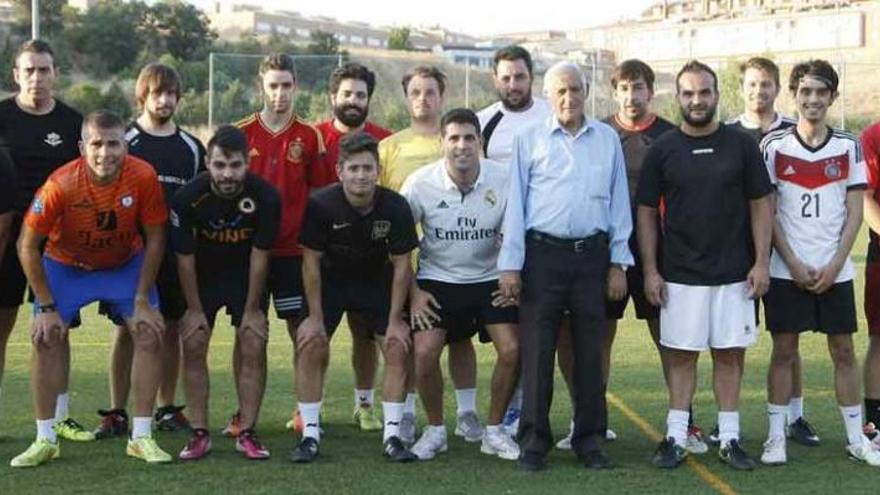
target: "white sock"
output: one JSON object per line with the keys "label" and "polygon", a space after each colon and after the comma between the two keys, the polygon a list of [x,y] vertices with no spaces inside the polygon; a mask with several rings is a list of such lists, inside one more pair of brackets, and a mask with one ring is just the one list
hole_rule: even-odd
{"label": "white sock", "polygon": [[67,391],[63,393],[58,395],[56,401],[55,422],[60,422],[67,418],[69,414],[69,395]]}
{"label": "white sock", "polygon": [[522,406],[523,392],[521,384],[518,383],[511,398],[508,408],[512,409],[521,410]]}
{"label": "white sock", "polygon": [[786,416],[790,406],[782,405],[777,405],[769,403],[767,407],[769,427],[768,438],[785,439],[785,426]]}
{"label": "white sock", "polygon": [[486,435],[490,435],[505,434],[505,432],[503,424],[498,424],[494,425],[486,425],[485,429]]}
{"label": "white sock", "polygon": [[740,432],[740,428],[739,411],[719,411],[718,414],[719,436],[720,443],[723,447],[731,440],[739,440]]}
{"label": "white sock", "polygon": [[788,423],[789,425],[793,423],[798,419],[802,417],[804,413],[803,397],[792,397],[789,402],[788,407]]}
{"label": "white sock", "polygon": [[689,412],[686,410],[677,410],[669,409],[667,416],[667,438],[673,438],[675,444],[684,447],[686,446],[688,422],[689,418]]}
{"label": "white sock", "polygon": [[57,443],[57,436],[55,431],[53,427],[55,422],[54,417],[53,419],[43,420],[36,420],[37,432],[37,439],[45,439],[52,443]]}
{"label": "white sock", "polygon": [[145,417],[132,417],[132,429],[131,438],[134,439],[151,436],[152,417],[149,416]]}
{"label": "white sock", "polygon": [[399,402],[382,402],[383,414],[385,422],[383,436],[383,442],[394,436],[399,438],[400,432],[400,428],[399,428],[404,412],[405,403]]}
{"label": "white sock", "polygon": [[863,427],[862,410],[860,405],[854,406],[840,406],[839,408],[844,421],[848,442],[852,445],[857,445],[863,442],[865,439],[863,432]]}
{"label": "white sock", "polygon": [[457,415],[461,415],[468,412],[476,412],[476,398],[477,388],[469,388],[467,389],[456,389],[455,392],[457,404]]}
{"label": "white sock", "polygon": [[408,414],[415,416],[416,412],[416,405],[417,393],[407,393],[406,400],[405,398],[403,413]]}
{"label": "white sock", "polygon": [[322,402],[305,403],[299,402],[298,406],[304,427],[303,432],[303,437],[311,437],[320,442],[320,413]]}
{"label": "white sock", "polygon": [[374,389],[355,389],[355,407],[359,407],[363,405],[367,406],[372,407],[374,400]]}
{"label": "white sock", "polygon": [[423,430],[423,434],[442,435],[440,436],[446,437],[447,433],[445,425],[441,424],[442,425],[426,425]]}

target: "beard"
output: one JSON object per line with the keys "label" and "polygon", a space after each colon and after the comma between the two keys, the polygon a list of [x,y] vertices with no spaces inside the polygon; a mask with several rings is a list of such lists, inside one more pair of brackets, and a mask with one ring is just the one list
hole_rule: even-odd
{"label": "beard", "polygon": [[694,127],[703,127],[711,123],[714,119],[717,107],[713,106],[705,108],[705,116],[701,118],[697,118],[691,117],[689,109],[685,107],[681,107],[681,114],[684,121],[688,124]]}
{"label": "beard", "polygon": [[368,108],[362,108],[358,106],[350,104],[346,104],[342,105],[336,106],[333,109],[333,116],[349,128],[356,128],[362,125],[366,120],[368,113]]}
{"label": "beard", "polygon": [[502,103],[505,108],[512,111],[520,111],[526,108],[531,104],[532,100],[531,90],[527,91],[527,92],[511,97],[510,92],[498,92],[499,96]]}
{"label": "beard", "polygon": [[159,125],[163,125],[169,122],[172,118],[174,114],[173,108],[167,115],[162,113],[147,110],[150,120]]}

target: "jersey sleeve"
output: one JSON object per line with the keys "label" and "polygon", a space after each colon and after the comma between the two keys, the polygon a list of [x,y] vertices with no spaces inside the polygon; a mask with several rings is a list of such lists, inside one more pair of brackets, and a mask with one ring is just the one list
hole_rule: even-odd
{"label": "jersey sleeve", "polygon": [[4,151],[0,149],[0,215],[13,211],[16,188],[14,174],[11,162],[8,158],[8,154]]}
{"label": "jersey sleeve", "polygon": [[64,196],[63,191],[59,184],[50,178],[37,192],[25,216],[24,223],[33,230],[43,235],[48,236],[54,225],[59,221],[64,209]]}
{"label": "jersey sleeve", "polygon": [[207,171],[206,165],[207,155],[206,149],[201,140],[195,139],[197,147],[198,158],[197,175],[203,172]]}
{"label": "jersey sleeve", "polygon": [[880,171],[880,163],[878,163],[880,151],[880,143],[877,142],[878,127],[875,125],[869,127],[863,131],[860,137],[860,141],[864,155],[865,167],[868,185],[872,189],[877,189],[880,182],[880,177],[877,176]]}
{"label": "jersey sleeve", "polygon": [[764,164],[766,168],[769,180],[773,186],[777,186],[778,182],[778,179],[776,175],[775,163],[776,147],[773,141],[766,139],[761,141],[759,148],[760,149]]}
{"label": "jersey sleeve", "polygon": [[748,136],[742,135],[742,143],[744,159],[744,192],[747,199],[754,200],[761,198],[765,196],[773,191],[773,185],[768,174],[768,167],[762,158],[759,148],[756,142]]}
{"label": "jersey sleeve", "polygon": [[380,169],[379,171],[378,184],[384,187],[389,187],[390,176],[389,169],[389,165],[393,157],[393,144],[387,139],[380,141],[378,149]]}
{"label": "jersey sleeve", "polygon": [[662,190],[662,153],[658,145],[650,146],[644,159],[642,168],[639,178],[636,195],[636,200],[637,204],[655,208],[659,207]]}
{"label": "jersey sleeve", "polygon": [[316,142],[315,149],[315,154],[308,164],[308,179],[310,188],[319,188],[334,182],[329,175],[326,165],[327,155],[322,135],[316,128],[315,131],[315,138]]}
{"label": "jersey sleeve", "polygon": [[185,254],[194,254],[196,249],[195,228],[195,222],[194,213],[184,187],[178,191],[172,198],[172,208],[169,214],[169,221],[171,228],[170,234],[172,247],[176,253]]}
{"label": "jersey sleeve", "polygon": [[393,255],[400,255],[408,253],[418,246],[418,238],[412,213],[406,200],[398,198],[400,200],[395,202],[392,221],[391,231],[388,240],[388,250]]}
{"label": "jersey sleeve", "polygon": [[263,190],[259,213],[259,223],[254,236],[253,247],[263,250],[269,250],[272,246],[279,230],[281,215],[281,201],[279,193],[268,184]]}
{"label": "jersey sleeve", "polygon": [[328,234],[330,227],[329,223],[314,198],[310,198],[306,207],[299,239],[300,245],[313,250],[322,252],[326,250],[328,243]]}
{"label": "jersey sleeve", "polygon": [[851,166],[848,176],[847,189],[865,189],[868,185],[868,181],[866,169],[866,163],[861,145],[858,140],[853,140],[852,144],[850,160]]}
{"label": "jersey sleeve", "polygon": [[168,221],[168,209],[165,202],[163,188],[154,173],[151,180],[140,180],[140,198],[143,198],[140,203],[141,207],[138,213],[138,217],[141,224],[146,226],[163,225]]}
{"label": "jersey sleeve", "polygon": [[413,219],[415,223],[420,223],[424,214],[424,212],[419,200],[419,196],[416,192],[416,186],[414,178],[418,174],[411,174],[404,182],[399,192],[399,194],[405,198],[408,203],[411,210]]}

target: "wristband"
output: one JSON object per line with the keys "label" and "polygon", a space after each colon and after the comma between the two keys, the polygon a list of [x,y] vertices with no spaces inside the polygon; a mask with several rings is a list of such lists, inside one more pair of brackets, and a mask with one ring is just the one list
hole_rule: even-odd
{"label": "wristband", "polygon": [[36,313],[47,313],[56,312],[57,310],[57,306],[54,302],[50,304],[44,304],[46,305],[38,304],[36,307]]}

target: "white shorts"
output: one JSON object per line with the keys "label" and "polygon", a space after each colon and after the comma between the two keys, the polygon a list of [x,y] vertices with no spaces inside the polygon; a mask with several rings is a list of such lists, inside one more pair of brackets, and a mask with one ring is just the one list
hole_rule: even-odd
{"label": "white shorts", "polygon": [[748,297],[748,283],[744,281],[720,286],[698,286],[667,283],[667,303],[661,308],[660,319],[660,343],[664,346],[675,349],[690,351],[702,351],[710,349],[746,348],[756,344],[757,336],[755,302]]}

